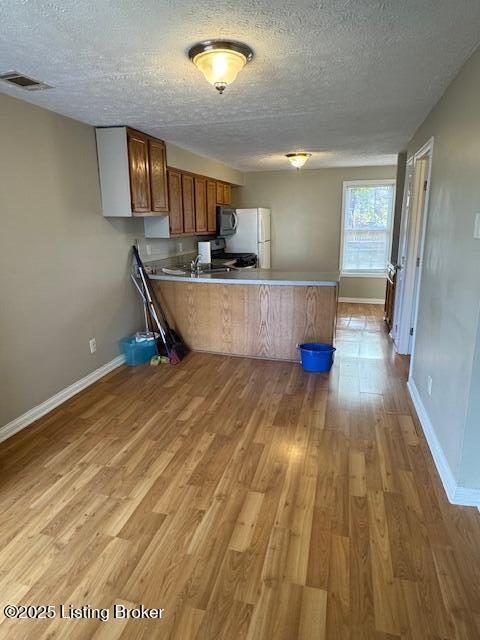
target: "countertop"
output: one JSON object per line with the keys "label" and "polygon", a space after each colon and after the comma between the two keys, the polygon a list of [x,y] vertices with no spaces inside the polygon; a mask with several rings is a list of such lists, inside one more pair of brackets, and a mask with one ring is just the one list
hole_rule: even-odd
{"label": "countertop", "polygon": [[150,279],[164,281],[196,282],[228,284],[256,284],[310,286],[335,286],[339,280],[339,272],[286,272],[270,270],[250,269],[246,269],[238,271],[234,270],[226,272],[179,276],[162,273],[159,269],[157,273],[149,275]]}

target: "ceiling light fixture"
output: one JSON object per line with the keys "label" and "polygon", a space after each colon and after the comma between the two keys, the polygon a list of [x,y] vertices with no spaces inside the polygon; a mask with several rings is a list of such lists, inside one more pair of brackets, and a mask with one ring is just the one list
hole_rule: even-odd
{"label": "ceiling light fixture", "polygon": [[245,44],[237,42],[224,40],[207,40],[196,44],[190,48],[188,55],[197,68],[202,72],[209,83],[211,84],[222,94],[227,86],[231,84],[235,79],[237,75],[246,64],[251,61],[254,55],[252,49]]}
{"label": "ceiling light fixture", "polygon": [[286,154],[286,156],[294,168],[299,169],[304,166],[307,161],[311,156],[313,154],[306,152],[299,152],[297,153],[292,153]]}

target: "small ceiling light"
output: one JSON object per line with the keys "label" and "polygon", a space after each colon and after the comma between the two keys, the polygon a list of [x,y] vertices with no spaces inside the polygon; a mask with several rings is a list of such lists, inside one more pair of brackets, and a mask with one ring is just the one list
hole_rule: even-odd
{"label": "small ceiling light", "polygon": [[307,161],[311,156],[311,153],[303,152],[293,153],[286,154],[286,156],[294,168],[299,169],[304,166]]}
{"label": "small ceiling light", "polygon": [[250,47],[242,43],[232,41],[220,40],[207,40],[193,45],[188,53],[190,59],[204,75],[208,82],[211,84],[222,94],[226,87],[234,81],[237,75],[246,64],[252,60],[254,54]]}

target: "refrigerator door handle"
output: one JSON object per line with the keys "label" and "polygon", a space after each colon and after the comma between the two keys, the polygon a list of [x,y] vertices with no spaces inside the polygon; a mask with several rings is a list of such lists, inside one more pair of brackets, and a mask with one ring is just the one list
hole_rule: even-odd
{"label": "refrigerator door handle", "polygon": [[238,217],[236,211],[232,212],[233,220],[234,220],[233,225],[233,229],[235,232],[238,226]]}

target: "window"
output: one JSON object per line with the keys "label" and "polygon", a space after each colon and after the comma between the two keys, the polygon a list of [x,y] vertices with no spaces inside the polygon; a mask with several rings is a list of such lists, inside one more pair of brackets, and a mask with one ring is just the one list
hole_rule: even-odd
{"label": "window", "polygon": [[363,276],[378,276],[384,274],[390,256],[395,186],[395,180],[379,180],[377,181],[366,181],[344,182],[343,197],[341,256],[340,270],[342,275]]}

